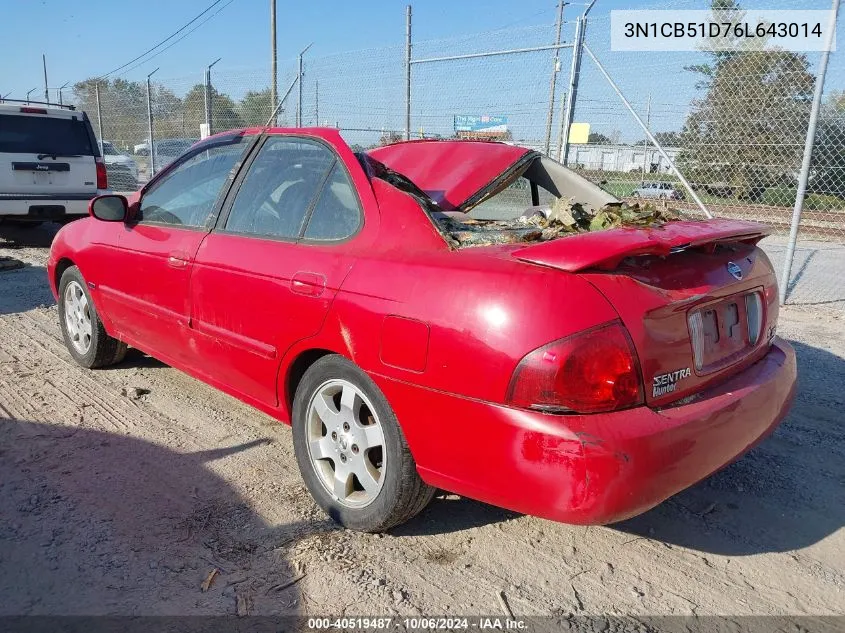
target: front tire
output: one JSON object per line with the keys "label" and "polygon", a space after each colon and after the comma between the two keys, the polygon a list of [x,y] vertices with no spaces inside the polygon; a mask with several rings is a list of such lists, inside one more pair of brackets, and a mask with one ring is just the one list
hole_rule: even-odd
{"label": "front tire", "polygon": [[292,424],[295,454],[305,484],[318,505],[335,521],[347,528],[365,532],[380,532],[405,522],[422,510],[431,501],[436,489],[424,483],[417,473],[416,466],[397,420],[385,397],[372,380],[354,364],[339,355],[327,355],[315,362],[304,374],[294,397]]}
{"label": "front tire", "polygon": [[60,279],[58,307],[60,324],[65,344],[73,359],[80,365],[87,368],[95,368],[107,366],[121,361],[126,354],[127,345],[107,334],[93,304],[85,280],[76,266],[72,266],[64,271]]}

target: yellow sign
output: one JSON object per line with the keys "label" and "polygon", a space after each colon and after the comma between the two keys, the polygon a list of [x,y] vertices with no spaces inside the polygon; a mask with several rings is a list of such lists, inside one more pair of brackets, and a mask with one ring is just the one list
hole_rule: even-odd
{"label": "yellow sign", "polygon": [[574,144],[587,144],[590,132],[590,123],[572,123],[569,132],[569,143]]}

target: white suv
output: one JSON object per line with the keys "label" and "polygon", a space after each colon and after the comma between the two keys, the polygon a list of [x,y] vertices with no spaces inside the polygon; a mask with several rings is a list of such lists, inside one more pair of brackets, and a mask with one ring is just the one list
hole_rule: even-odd
{"label": "white suv", "polygon": [[31,222],[71,220],[87,214],[89,199],[108,192],[107,173],[89,119],[85,113],[77,111],[71,106],[8,101],[0,102],[0,220]]}

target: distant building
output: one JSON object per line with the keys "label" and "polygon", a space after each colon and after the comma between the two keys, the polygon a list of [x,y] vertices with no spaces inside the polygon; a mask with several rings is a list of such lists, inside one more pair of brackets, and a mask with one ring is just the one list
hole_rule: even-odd
{"label": "distant building", "polygon": [[[614,172],[642,172],[644,159],[646,162],[646,173],[670,173],[671,169],[668,162],[653,145],[647,148],[643,146],[596,144],[570,144],[568,151],[568,166],[574,169],[584,170]],[[543,146],[536,143],[514,141],[514,144],[534,149],[543,152]],[[675,147],[665,147],[664,151],[674,161],[682,149]],[[557,159],[557,148],[552,148],[551,156]]]}

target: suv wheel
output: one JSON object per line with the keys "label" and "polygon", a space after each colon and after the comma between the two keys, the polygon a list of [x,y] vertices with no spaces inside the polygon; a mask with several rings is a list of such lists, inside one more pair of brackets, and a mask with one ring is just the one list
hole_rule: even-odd
{"label": "suv wheel", "polygon": [[409,520],[428,505],[436,490],[422,481],[396,418],[385,397],[369,377],[351,362],[339,355],[329,355],[318,360],[306,371],[296,391],[293,408],[292,425],[295,452],[300,471],[312,497],[331,518],[347,528],[367,532],[383,531]]}

